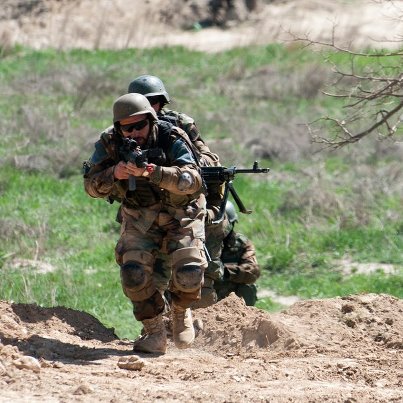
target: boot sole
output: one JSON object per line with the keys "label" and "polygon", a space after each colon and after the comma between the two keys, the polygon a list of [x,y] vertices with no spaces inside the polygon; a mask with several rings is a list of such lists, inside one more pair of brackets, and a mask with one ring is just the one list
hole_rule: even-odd
{"label": "boot sole", "polygon": [[157,350],[159,351],[153,350],[153,351],[145,349],[137,348],[133,347],[133,352],[137,352],[149,354],[157,354],[161,355],[166,354],[167,350],[168,349],[162,350]]}

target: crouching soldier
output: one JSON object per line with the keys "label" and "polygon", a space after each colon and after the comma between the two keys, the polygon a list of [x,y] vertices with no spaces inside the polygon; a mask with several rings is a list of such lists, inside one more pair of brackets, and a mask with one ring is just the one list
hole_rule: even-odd
{"label": "crouching soldier", "polygon": [[224,275],[222,280],[214,283],[217,294],[219,300],[223,299],[233,292],[239,297],[244,299],[246,305],[251,306],[255,305],[257,298],[257,288],[255,284],[260,275],[260,268],[257,261],[255,248],[251,241],[244,235],[234,230],[235,223],[238,221],[238,216],[232,203],[227,200],[226,209],[226,214],[229,224],[226,230],[226,235],[223,242],[223,247],[221,255],[221,259],[224,265]]}
{"label": "crouching soldier", "polygon": [[205,196],[203,192],[201,177],[192,153],[179,134],[181,129],[167,122],[158,121],[156,113],[145,96],[137,93],[131,93],[118,97],[113,106],[113,130],[104,133],[96,144],[94,153],[84,165],[84,184],[86,192],[92,197],[115,200],[121,203],[120,213],[121,231],[115,251],[116,259],[119,266],[123,292],[131,300],[135,318],[143,323],[144,334],[134,342],[133,351],[165,354],[167,346],[167,338],[162,316],[165,305],[163,290],[157,289],[154,277],[157,257],[164,254],[172,271],[169,289],[172,299],[172,315],[173,339],[177,348],[188,348],[195,338],[190,308],[191,304],[199,299],[205,269],[207,265],[204,249]]}

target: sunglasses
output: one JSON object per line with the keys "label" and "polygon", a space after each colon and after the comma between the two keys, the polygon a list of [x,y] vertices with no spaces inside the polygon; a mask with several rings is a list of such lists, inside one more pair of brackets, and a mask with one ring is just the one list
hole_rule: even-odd
{"label": "sunglasses", "polygon": [[148,119],[145,119],[140,121],[126,125],[122,125],[120,126],[121,130],[125,132],[132,133],[133,131],[134,130],[139,131],[145,127],[148,123]]}

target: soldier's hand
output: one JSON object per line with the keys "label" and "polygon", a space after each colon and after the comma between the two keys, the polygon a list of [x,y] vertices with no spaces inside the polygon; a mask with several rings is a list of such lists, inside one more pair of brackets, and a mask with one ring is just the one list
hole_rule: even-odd
{"label": "soldier's hand", "polygon": [[128,162],[127,165],[126,164],[128,174],[133,176],[138,177],[142,176],[145,170],[145,168],[144,167],[140,168],[138,167],[134,164],[130,162]]}
{"label": "soldier's hand", "polygon": [[126,162],[120,161],[116,166],[115,164],[114,173],[114,177],[119,180],[128,179],[129,175]]}

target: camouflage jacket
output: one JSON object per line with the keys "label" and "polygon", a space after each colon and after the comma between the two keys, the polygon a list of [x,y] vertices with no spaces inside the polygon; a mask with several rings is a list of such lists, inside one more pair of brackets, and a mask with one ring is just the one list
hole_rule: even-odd
{"label": "camouflage jacket", "polygon": [[[217,154],[213,153],[206,144],[202,138],[193,118],[183,113],[165,108],[162,108],[158,115],[160,120],[167,121],[183,129],[191,143],[191,146],[195,156],[200,166],[220,166],[219,158]],[[223,185],[211,184],[207,188],[206,198],[207,200],[207,207],[209,211],[209,219],[217,219],[221,204],[223,199],[224,189]]]}
{"label": "camouflage jacket", "polygon": [[[164,151],[166,158],[164,163],[149,160],[148,162],[157,164],[157,169],[147,177],[136,177],[136,191],[129,191],[128,180],[117,180],[114,176],[114,166],[121,160],[120,151],[122,143],[122,139],[113,128],[109,128],[101,134],[100,138],[95,144],[95,149],[89,160],[84,163],[84,186],[87,193],[93,198],[105,198],[111,201],[118,201],[131,208],[146,208],[157,203],[161,202],[165,205],[177,208],[186,206],[193,201],[196,201],[203,192],[202,181],[196,162],[186,143],[182,139],[180,134],[182,130],[166,122],[158,122],[154,129],[155,143],[153,147],[160,148]],[[179,190],[177,186],[179,177],[183,172],[188,172],[194,179],[193,183],[190,188],[185,191]]]}
{"label": "camouflage jacket", "polygon": [[221,258],[225,268],[224,281],[228,280],[235,283],[250,284],[255,283],[260,275],[260,269],[256,257],[256,252],[254,246],[250,240],[242,234],[232,231],[228,235],[224,240],[224,243]]}
{"label": "camouflage jacket", "polygon": [[185,131],[195,148],[202,166],[219,166],[219,156],[211,151],[202,138],[193,118],[183,113],[176,111],[164,108],[159,112],[158,116],[160,120],[167,121],[171,123]]}

